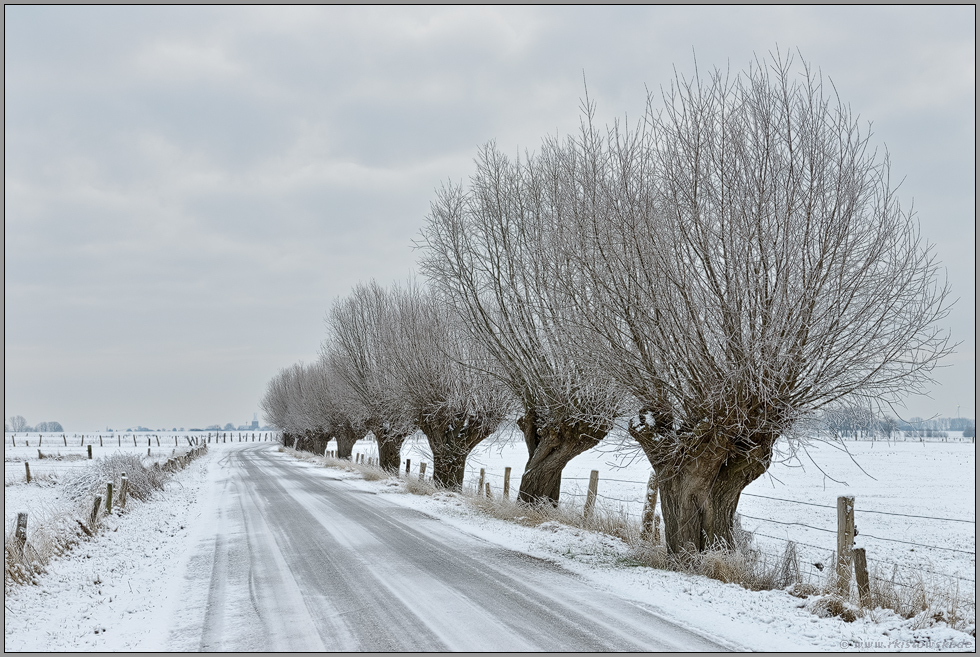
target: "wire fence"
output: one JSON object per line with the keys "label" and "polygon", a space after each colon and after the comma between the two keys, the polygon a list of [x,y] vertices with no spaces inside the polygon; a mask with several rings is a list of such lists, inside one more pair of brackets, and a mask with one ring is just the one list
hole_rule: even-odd
{"label": "wire fence", "polygon": [[[805,555],[800,561],[803,576],[812,582],[831,577],[836,557],[836,539],[820,546],[821,540],[809,540],[809,534],[814,533],[816,537],[838,534],[836,519],[837,507],[832,505],[747,492],[741,496],[767,501],[786,508],[821,509],[834,514],[825,525],[809,511],[805,521],[780,519],[742,512],[738,513],[739,525],[751,520],[758,526],[750,531],[751,536],[782,544],[784,551],[791,542],[794,547],[803,549]],[[648,481],[600,476],[600,486],[595,495],[596,499],[619,507],[619,512],[627,517],[640,519],[646,499]],[[911,561],[906,564],[870,553],[869,563],[893,568],[893,578],[885,579],[873,574],[872,579],[901,586],[913,586],[894,575],[902,570],[909,581],[913,580],[922,573],[967,583],[975,589],[976,579],[963,574],[944,571],[935,567],[929,562]],[[857,539],[876,545],[887,544],[917,548],[927,552],[950,555],[960,564],[966,559],[975,571],[975,550],[940,545],[901,538],[892,538],[872,533],[857,531]],[[957,526],[966,529],[977,524],[974,519],[863,508],[859,506],[855,511],[856,518],[878,517],[935,523],[934,528]],[[570,485],[561,491],[562,497],[580,501],[589,497],[580,483],[589,481],[590,477],[564,476],[561,481]],[[601,493],[601,483],[635,485],[637,493],[634,497],[622,495],[622,485],[617,490],[618,494]],[[751,549],[772,559],[781,559],[783,555],[778,554],[755,542]],[[502,480],[504,475],[484,469],[485,480]],[[785,535],[779,536],[761,530],[767,525],[780,528]],[[514,487],[519,486],[520,475],[515,471]],[[467,477],[477,477],[476,470],[472,470]]]}

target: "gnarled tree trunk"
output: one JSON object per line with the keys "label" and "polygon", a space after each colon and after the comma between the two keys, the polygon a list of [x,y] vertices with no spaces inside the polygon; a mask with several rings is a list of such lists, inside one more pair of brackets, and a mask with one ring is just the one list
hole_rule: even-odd
{"label": "gnarled tree trunk", "polygon": [[665,527],[666,546],[670,553],[698,552],[713,548],[734,548],[734,520],[740,496],[745,487],[764,473],[771,463],[772,449],[777,437],[770,434],[756,435],[743,439],[711,435],[689,440],[669,453],[650,433],[639,433],[631,430],[645,452],[658,475],[659,491]]}
{"label": "gnarled tree trunk", "polygon": [[495,430],[496,426],[489,426],[465,414],[461,414],[450,417],[432,417],[420,419],[419,426],[426,436],[433,455],[433,479],[436,484],[452,490],[461,491],[465,472],[466,458],[475,446],[485,439]]}
{"label": "gnarled tree trunk", "polygon": [[364,435],[359,435],[359,433],[349,422],[344,425],[335,429],[335,433],[334,437],[337,443],[337,458],[350,460],[352,456],[352,451],[354,444]]}
{"label": "gnarled tree trunk", "polygon": [[395,472],[399,470],[401,461],[400,452],[402,445],[411,432],[392,430],[382,423],[372,422],[368,427],[374,435],[378,446],[379,460],[379,467],[386,471]]}
{"label": "gnarled tree trunk", "polygon": [[584,422],[574,422],[546,424],[539,421],[536,412],[529,410],[517,422],[524,435],[529,457],[521,481],[518,499],[523,502],[534,504],[546,501],[556,506],[560,498],[561,476],[563,469],[572,458],[597,445],[608,433],[608,428],[594,426]]}

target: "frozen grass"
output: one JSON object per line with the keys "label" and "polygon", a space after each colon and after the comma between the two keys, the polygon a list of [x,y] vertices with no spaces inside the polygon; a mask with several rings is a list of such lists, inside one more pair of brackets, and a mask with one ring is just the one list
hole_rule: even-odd
{"label": "frozen grass", "polygon": [[[171,472],[189,462],[191,455],[172,461],[169,469],[158,464],[145,465],[139,455],[131,453],[116,453],[92,462],[89,466],[72,470],[63,476],[62,487],[71,502],[68,507],[36,511],[29,518],[26,543],[15,536],[16,522],[6,529],[4,561],[5,591],[16,585],[33,584],[51,560],[67,552],[86,535],[90,536],[98,531],[104,507],[92,519],[92,511],[95,496],[105,496],[107,482],[112,482],[117,497],[123,473],[128,477],[128,500],[147,501],[155,491],[162,489]],[[45,478],[33,478],[32,484],[45,485]],[[47,475],[47,479],[55,481],[54,475]],[[118,497],[113,505],[118,509]]]}

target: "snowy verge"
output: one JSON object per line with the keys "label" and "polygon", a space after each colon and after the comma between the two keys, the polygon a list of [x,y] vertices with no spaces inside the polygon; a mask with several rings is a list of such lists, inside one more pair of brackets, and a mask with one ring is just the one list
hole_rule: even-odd
{"label": "snowy verge", "polygon": [[187,540],[191,528],[202,513],[204,502],[200,493],[206,486],[213,454],[206,454],[175,474],[150,501],[132,505],[125,514],[108,516],[103,519],[101,532],[92,538],[83,540],[65,555],[52,561],[38,578],[38,585],[16,587],[5,595],[5,651],[129,651],[162,644],[161,634],[166,626],[178,591],[173,584],[177,565],[192,544]]}
{"label": "snowy verge", "polygon": [[[461,494],[442,492],[429,496],[408,494],[403,480],[362,481],[356,473],[343,473],[351,485],[387,495],[393,502],[425,513],[483,540],[557,564],[589,581],[595,587],[613,593],[670,620],[740,650],[787,651],[976,651],[975,637],[940,623],[930,624],[921,619],[905,619],[889,610],[876,610],[850,623],[836,617],[821,617],[809,610],[817,607],[818,598],[801,599],[781,590],[753,592],[738,586],[695,575],[660,570],[638,565],[630,557],[629,545],[617,538],[551,521],[531,528],[491,517],[472,507]],[[314,467],[312,463],[296,463],[300,467]]]}

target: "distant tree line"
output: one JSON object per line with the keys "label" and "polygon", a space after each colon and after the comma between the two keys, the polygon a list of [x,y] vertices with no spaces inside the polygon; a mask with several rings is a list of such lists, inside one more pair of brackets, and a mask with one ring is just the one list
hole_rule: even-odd
{"label": "distant tree line", "polygon": [[575,456],[602,443],[617,426],[634,438],[657,475],[668,549],[675,552],[731,543],[735,512],[742,489],[769,469],[778,439],[797,440],[822,422],[827,429],[859,421],[841,409],[882,409],[926,385],[938,360],[950,352],[947,332],[938,326],[950,308],[938,265],[913,216],[897,203],[887,158],[869,145],[869,133],[809,66],[796,76],[790,58],[775,57],[734,76],[721,72],[674,80],[660,109],[650,99],[643,119],[598,129],[587,97],[577,135],[545,138],[538,152],[510,158],[491,142],[478,151],[475,174],[465,183],[448,183],[437,192],[417,245],[426,282],[401,285],[360,284],[331,306],[318,360],[285,367],[270,381],[262,405],[268,422],[282,431],[284,444],[321,453],[332,437],[344,459],[357,439],[373,433],[383,469],[397,468],[404,438],[421,430],[432,448],[436,482],[458,490],[469,451],[511,417],[522,432],[529,454],[520,483],[520,502],[557,504],[563,468]]}
{"label": "distant tree line", "polygon": [[5,423],[5,432],[12,432],[16,433],[25,432],[64,432],[62,425],[58,422],[41,422],[34,426],[28,425],[24,417],[18,415],[9,417],[9,423]]}

